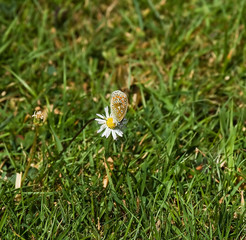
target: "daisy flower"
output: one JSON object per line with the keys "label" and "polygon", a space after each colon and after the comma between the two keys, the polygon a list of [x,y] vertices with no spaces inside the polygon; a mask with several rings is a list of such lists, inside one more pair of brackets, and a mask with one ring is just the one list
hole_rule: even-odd
{"label": "daisy flower", "polygon": [[119,129],[121,128],[126,124],[126,120],[124,118],[122,122],[117,122],[114,118],[112,114],[109,115],[109,110],[108,106],[104,108],[106,116],[99,114],[95,114],[101,119],[96,118],[97,123],[101,125],[100,129],[96,132],[99,133],[103,131],[104,131],[101,136],[104,137],[104,136],[107,138],[112,134],[114,140],[116,140],[118,135],[119,136],[121,137],[123,136],[123,132]]}

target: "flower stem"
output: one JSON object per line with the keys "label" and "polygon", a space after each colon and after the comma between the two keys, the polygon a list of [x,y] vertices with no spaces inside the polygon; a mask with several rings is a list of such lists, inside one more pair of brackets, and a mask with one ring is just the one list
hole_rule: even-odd
{"label": "flower stem", "polygon": [[23,176],[21,183],[22,186],[24,182],[28,173],[30,167],[33,159],[36,148],[37,142],[38,131],[38,127],[36,124],[35,129],[35,134],[33,144],[31,148],[30,153],[28,158],[28,162]]}
{"label": "flower stem", "polygon": [[94,118],[89,120],[83,125],[85,126],[82,126],[82,127],[75,135],[70,141],[67,146],[63,147],[63,150],[60,152],[59,157],[62,156],[62,155],[72,143],[84,129],[88,124],[95,120]]}

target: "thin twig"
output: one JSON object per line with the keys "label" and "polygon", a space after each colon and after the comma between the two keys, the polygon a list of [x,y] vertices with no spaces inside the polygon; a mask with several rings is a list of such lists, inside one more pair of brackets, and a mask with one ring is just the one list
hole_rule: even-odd
{"label": "thin twig", "polygon": [[0,165],[0,170],[1,170],[7,160],[6,158],[4,161],[3,159],[3,161]]}

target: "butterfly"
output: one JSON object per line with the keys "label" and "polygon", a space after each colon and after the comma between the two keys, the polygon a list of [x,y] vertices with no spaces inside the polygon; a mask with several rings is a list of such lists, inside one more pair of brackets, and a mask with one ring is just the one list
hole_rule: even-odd
{"label": "butterfly", "polygon": [[119,90],[115,90],[111,95],[111,99],[110,102],[111,112],[113,116],[113,117],[118,123],[122,121],[124,118],[126,114],[128,105],[128,100],[127,95]]}

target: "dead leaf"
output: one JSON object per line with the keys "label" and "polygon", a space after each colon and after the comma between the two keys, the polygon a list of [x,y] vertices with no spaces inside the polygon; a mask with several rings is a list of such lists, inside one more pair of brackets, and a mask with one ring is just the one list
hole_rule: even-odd
{"label": "dead leaf", "polygon": [[203,169],[203,165],[200,165],[196,167],[197,172],[198,171],[201,171]]}
{"label": "dead leaf", "polygon": [[19,173],[16,173],[15,189],[20,188],[21,187],[22,173],[23,172]]}
{"label": "dead leaf", "polygon": [[[114,168],[113,160],[110,156],[107,160],[107,164],[106,162],[104,162],[104,166],[107,173],[107,168],[109,171],[109,173],[111,177],[111,172],[112,172]],[[103,179],[103,188],[106,188],[108,184],[109,181],[108,176],[107,174],[106,174]]]}

